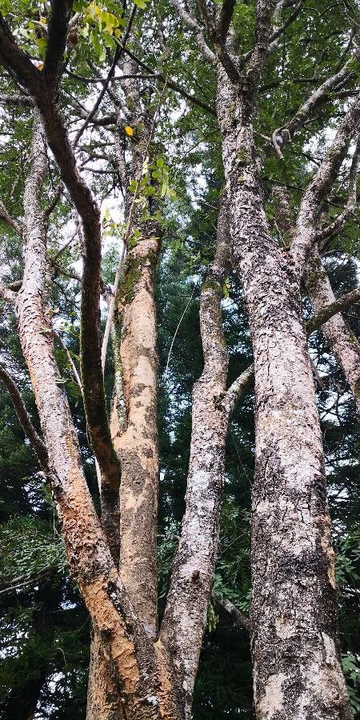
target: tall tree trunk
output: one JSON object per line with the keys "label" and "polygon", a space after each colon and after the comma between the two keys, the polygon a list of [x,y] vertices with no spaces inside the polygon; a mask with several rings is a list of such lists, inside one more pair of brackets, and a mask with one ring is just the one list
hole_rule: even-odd
{"label": "tall tree trunk", "polygon": [[126,410],[125,431],[114,439],[114,445],[121,462],[122,474],[120,492],[120,574],[135,608],[147,632],[155,638],[157,627],[157,567],[156,556],[158,472],[157,421],[157,348],[156,315],[154,296],[154,282],[160,244],[160,227],[142,227],[149,233],[129,252],[125,265],[123,282],[117,298],[117,316],[121,329],[120,354],[125,405]]}
{"label": "tall tree trunk", "polygon": [[31,170],[25,186],[24,203],[26,214],[26,230],[25,267],[22,287],[18,296],[18,318],[23,353],[28,366],[48,453],[53,493],[61,523],[69,565],[79,587],[95,628],[102,640],[102,650],[121,689],[127,720],[159,720],[164,717],[178,719],[177,706],[169,676],[171,675],[166,654],[161,648],[156,648],[144,630],[133,608],[115,567],[110,551],[94,508],[82,469],[79,446],[66,397],[62,389],[54,355],[53,336],[47,305],[47,272],[45,223],[40,204],[41,187],[47,168],[47,161],[41,124],[38,117],[35,122],[31,153]]}
{"label": "tall tree trunk", "polygon": [[334,576],[334,555],[330,541],[330,520],[327,505],[322,439],[315,399],[315,391],[301,316],[299,285],[286,251],[279,248],[271,236],[266,221],[263,196],[259,180],[246,87],[241,97],[220,70],[217,110],[222,137],[222,150],[230,209],[233,252],[237,271],[243,285],[252,337],[255,365],[256,415],[256,466],[252,500],[252,571],[253,597],[251,610],[255,705],[257,717],[261,720],[293,718],[297,720],[351,718],[340,662],[337,620],[337,594]]}
{"label": "tall tree trunk", "polygon": [[[223,281],[230,264],[230,250],[226,202],[223,198],[218,220],[216,255],[201,290],[200,305],[200,324],[204,361],[203,373],[193,387],[192,418],[192,429],[185,513],[183,518],[179,545],[174,561],[166,607],[160,633],[160,637],[172,655],[175,672],[175,681],[183,707],[183,719],[190,720],[193,691],[197,670],[216,564],[225,466],[225,449],[229,418],[236,399],[236,393],[226,391],[228,356],[222,325],[221,302]],[[239,383],[238,394],[247,386],[248,374],[245,382]]]}

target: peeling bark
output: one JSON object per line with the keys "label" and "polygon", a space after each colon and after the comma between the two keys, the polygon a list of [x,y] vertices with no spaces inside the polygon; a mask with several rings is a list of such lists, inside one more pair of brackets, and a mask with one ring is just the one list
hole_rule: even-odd
{"label": "peeling bark", "polygon": [[154,689],[158,687],[159,676],[153,644],[148,640],[140,625],[119,578],[91,499],[81,465],[80,450],[66,397],[59,382],[60,376],[55,362],[52,331],[47,305],[47,289],[46,232],[39,199],[47,164],[41,124],[37,118],[35,123],[31,153],[31,168],[24,195],[26,226],[25,271],[17,302],[20,336],[24,355],[28,366],[52,472],[52,489],[62,528],[69,565],[79,587],[95,628],[102,641],[102,649],[121,689],[128,720],[158,720],[163,716],[159,700],[153,703]]}
{"label": "peeling bark", "polygon": [[[136,202],[139,196],[127,193],[125,199],[126,221],[125,244],[138,230],[139,238],[136,245],[129,250],[125,261],[121,285],[115,299],[118,343],[118,354],[115,361],[116,368],[114,401],[117,406],[117,413],[113,414],[113,441],[121,466],[120,509],[120,573],[131,600],[149,636],[155,638],[157,631],[157,519],[159,462],[158,457],[157,404],[157,345],[156,312],[154,296],[155,276],[162,233],[161,224],[154,220],[143,220],[143,208]],[[126,100],[128,119],[135,131],[136,140],[131,147],[131,163],[127,164],[119,146],[117,147],[118,165],[128,185],[131,179],[138,184],[143,176],[143,168],[154,156],[153,136],[156,111],[149,112],[141,97],[139,82],[135,79],[125,80],[123,88]],[[127,59],[123,64],[124,74],[136,74],[136,63]],[[159,201],[144,198],[149,216],[153,215]]]}
{"label": "peeling bark", "polygon": [[157,590],[156,531],[158,480],[157,415],[157,371],[156,316],[154,297],[154,278],[159,249],[159,236],[154,235],[140,240],[137,246],[130,251],[126,260],[123,283],[117,297],[117,311],[121,326],[121,341],[120,350],[123,390],[126,410],[126,429],[112,438],[121,463],[122,477],[120,491],[120,574],[140,618],[149,634],[155,637],[157,626]]}

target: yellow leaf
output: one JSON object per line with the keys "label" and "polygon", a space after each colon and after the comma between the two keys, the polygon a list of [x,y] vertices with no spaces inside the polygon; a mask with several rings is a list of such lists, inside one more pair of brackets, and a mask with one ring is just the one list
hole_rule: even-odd
{"label": "yellow leaf", "polygon": [[132,137],[134,135],[134,131],[132,127],[126,125],[124,129],[126,134],[130,137]]}

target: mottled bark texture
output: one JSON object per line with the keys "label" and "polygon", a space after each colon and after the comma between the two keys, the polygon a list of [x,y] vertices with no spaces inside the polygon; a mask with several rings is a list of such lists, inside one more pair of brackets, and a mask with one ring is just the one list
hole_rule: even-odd
{"label": "mottled bark texture", "polygon": [[[359,343],[341,314],[337,314],[322,325],[322,330],[329,345],[330,349],[343,371],[347,382],[354,396],[358,413],[360,414],[360,347]],[[336,301],[326,270],[323,265],[317,248],[313,248],[309,259],[305,278],[307,291],[315,312],[319,315],[324,307]]]}
{"label": "mottled bark texture", "polygon": [[[220,67],[217,110],[222,137],[222,150],[230,212],[233,254],[236,267],[243,286],[252,336],[255,366],[256,413],[256,466],[252,502],[252,572],[253,594],[251,614],[256,716],[261,719],[351,718],[347,695],[339,659],[337,620],[337,595],[334,577],[334,555],[330,542],[330,520],[327,505],[322,442],[312,374],[301,316],[299,280],[287,251],[280,248],[271,236],[266,220],[249,108],[252,103],[226,80],[224,70]],[[304,251],[305,244],[299,243],[299,254]]]}
{"label": "mottled bark texture", "polygon": [[93,630],[91,641],[90,654],[89,675],[87,699],[87,707],[86,720],[125,720],[121,695],[121,689],[118,684],[116,678],[109,662],[104,652],[103,644],[99,635]]}
{"label": "mottled bark texture", "polygon": [[123,282],[117,298],[117,316],[121,326],[120,352],[123,388],[126,412],[125,430],[112,438],[121,463],[122,475],[120,493],[121,516],[120,521],[120,574],[146,631],[155,638],[157,627],[157,575],[156,552],[158,474],[157,419],[156,409],[157,397],[157,370],[156,317],[154,297],[154,279],[159,249],[159,237],[154,235],[143,239],[129,252],[125,265]]}
{"label": "mottled bark texture", "polygon": [[[126,192],[126,242],[133,242],[135,230],[138,238],[134,247],[130,247],[125,264],[121,286],[116,299],[116,303],[120,356],[118,360],[122,376],[122,388],[125,418],[120,416],[119,421],[124,423],[123,431],[114,438],[115,448],[121,463],[120,513],[120,574],[127,588],[131,600],[148,634],[155,638],[157,630],[157,519],[159,463],[158,458],[157,403],[157,346],[156,313],[154,296],[155,276],[159,253],[162,230],[159,222],[143,219],[145,211],[150,217],[156,209],[149,198],[143,197],[143,202],[139,204],[140,186],[144,166],[154,159],[153,133],[155,120],[154,111],[150,113],[141,94],[139,81],[131,79],[124,82],[123,91],[125,95],[128,121],[134,129],[136,140],[131,146],[131,161],[126,186],[131,179],[137,183],[135,197]],[[136,75],[136,64],[128,58],[123,64],[124,75]]]}
{"label": "mottled bark texture", "polygon": [[41,123],[38,118],[35,124],[31,154],[31,167],[24,195],[26,226],[25,268],[22,287],[18,296],[18,313],[20,334],[23,352],[28,366],[47,449],[52,477],[52,489],[62,527],[69,564],[82,594],[95,628],[102,641],[102,650],[121,690],[127,718],[141,720],[171,716],[169,709],[172,705],[171,692],[164,699],[159,693],[154,703],[154,689],[158,687],[165,666],[158,668],[153,644],[147,638],[128,599],[113,563],[109,547],[104,536],[91,499],[81,465],[80,450],[66,397],[59,382],[60,378],[54,357],[53,338],[47,303],[47,273],[45,225],[40,203],[41,186],[47,166],[47,162]]}
{"label": "mottled bark texture", "polygon": [[228,355],[222,327],[221,305],[222,285],[229,263],[229,237],[227,223],[226,204],[224,200],[218,222],[218,240],[215,258],[201,291],[200,308],[200,325],[204,359],[204,368],[201,376],[193,388],[191,445],[186,497],[186,506],[178,549],[175,557],[165,612],[160,633],[160,637],[171,653],[175,670],[175,680],[184,704],[184,718],[190,719],[193,689],[205,626],[217,555],[219,528],[224,471],[225,446],[230,408],[222,404],[225,395],[227,375]]}
{"label": "mottled bark texture", "polygon": [[[127,157],[116,132],[116,162],[123,187],[128,188],[131,180],[137,185],[134,196],[127,190],[125,194],[125,231],[123,239],[126,257],[119,268],[120,285],[114,300],[114,320],[111,333],[115,360],[115,378],[111,418],[112,439],[121,467],[119,546],[120,550],[119,572],[142,625],[148,636],[154,639],[157,633],[157,517],[159,469],[157,427],[157,347],[156,314],[154,295],[155,279],[162,229],[159,222],[142,219],[146,210],[150,217],[155,210],[148,198],[143,197],[140,207],[140,182],[143,177],[143,167],[154,155],[153,140],[154,118],[144,106],[138,81],[131,77],[123,86],[127,110],[126,121],[133,129],[136,137],[127,150]],[[121,697],[104,658],[100,638],[95,638],[97,643],[92,642],[87,717],[95,719],[101,706],[102,718],[110,720],[117,712],[121,715]],[[133,61],[122,60],[122,68],[125,75],[136,75],[136,67]],[[112,702],[104,703],[93,690],[94,686],[102,688]],[[122,121],[121,113],[118,118],[119,129]]]}

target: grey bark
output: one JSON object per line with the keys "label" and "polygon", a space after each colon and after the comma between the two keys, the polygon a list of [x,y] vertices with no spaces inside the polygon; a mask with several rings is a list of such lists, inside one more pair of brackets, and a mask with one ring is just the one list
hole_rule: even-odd
{"label": "grey bark", "polygon": [[229,417],[237,398],[247,387],[252,372],[246,372],[233,388],[226,390],[228,355],[222,327],[221,302],[223,280],[229,266],[229,239],[226,198],[222,200],[218,221],[216,254],[207,278],[202,287],[200,302],[200,325],[204,359],[203,373],[193,388],[191,445],[186,497],[186,508],[182,523],[179,545],[174,561],[165,612],[160,632],[160,638],[172,656],[176,686],[183,703],[185,719],[190,719],[193,690],[206,621],[217,556],[222,493],[224,476],[225,448]]}
{"label": "grey bark", "polygon": [[[360,345],[342,315],[339,312],[322,325],[322,330],[329,344],[330,349],[343,371],[348,384],[354,396],[358,413],[360,414]],[[316,246],[312,251],[309,259],[305,278],[307,291],[315,312],[319,315],[325,306],[335,302],[335,297],[327,274]]]}
{"label": "grey bark", "polygon": [[248,101],[241,99],[220,68],[217,105],[227,190],[230,201],[231,234],[235,265],[243,286],[252,336],[255,366],[256,415],[256,466],[252,502],[252,572],[253,594],[251,612],[255,705],[258,719],[334,719],[351,717],[339,656],[337,621],[337,594],[334,576],[334,556],[330,541],[330,521],[327,504],[322,442],[312,374],[301,317],[299,279],[286,251],[279,248],[271,236],[266,221]]}

